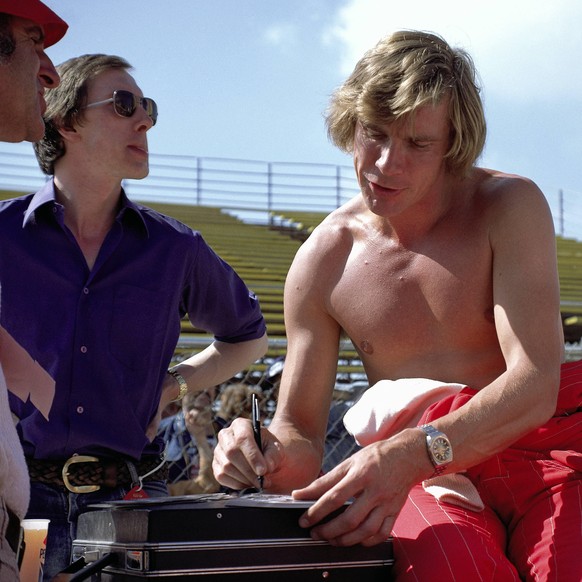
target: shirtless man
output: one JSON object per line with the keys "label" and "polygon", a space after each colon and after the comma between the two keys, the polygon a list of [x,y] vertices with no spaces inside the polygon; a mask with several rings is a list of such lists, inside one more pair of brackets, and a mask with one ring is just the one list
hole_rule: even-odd
{"label": "shirtless man", "polygon": [[[544,580],[557,579],[557,561],[561,580],[580,580],[579,544],[581,523],[580,474],[563,464],[555,481],[572,485],[556,499],[548,483],[507,509],[496,504],[526,490],[510,480],[497,498],[483,486],[487,476],[501,483],[515,457],[510,445],[549,421],[556,410],[563,350],[554,230],[550,212],[542,192],[528,179],[474,166],[485,142],[485,122],[471,58],[433,34],[402,30],[383,40],[364,56],[343,86],[334,94],[327,117],[328,133],[338,147],[352,153],[361,194],[334,212],[316,229],[297,254],[286,281],[285,307],[288,348],[276,415],[263,436],[264,456],[256,448],[248,421],[237,421],[221,432],[213,466],[220,483],[238,489],[256,484],[257,475],[264,475],[264,487],[271,492],[292,492],[296,498],[317,500],[299,521],[315,537],[338,545],[377,544],[393,534],[396,554],[395,574],[398,580],[513,580],[538,574]],[[383,379],[426,378],[463,384],[473,389],[459,408],[430,421],[454,455],[429,456],[426,431],[413,426],[369,445],[318,479],[327,417],[336,373],[338,345],[342,333],[349,335],[360,355],[371,385]],[[467,471],[486,504],[483,511],[469,511],[438,501],[419,484],[433,476]],[[533,483],[529,458],[513,465],[524,483]],[[349,509],[323,525],[314,525],[351,498]],[[560,508],[560,525],[547,510],[554,502]],[[581,450],[579,441],[563,443],[566,450]],[[518,512],[533,507],[533,517]],[[558,465],[548,454],[548,464]]]}

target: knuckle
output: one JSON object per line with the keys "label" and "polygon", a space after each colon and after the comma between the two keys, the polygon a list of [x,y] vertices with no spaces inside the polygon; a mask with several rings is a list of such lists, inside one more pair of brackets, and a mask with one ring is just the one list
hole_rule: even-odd
{"label": "knuckle", "polygon": [[[352,530],[359,526],[360,522],[359,517],[354,514],[348,513],[346,511],[345,518],[345,522],[348,528],[348,529]],[[365,526],[364,526],[360,528],[364,530],[366,530]]]}

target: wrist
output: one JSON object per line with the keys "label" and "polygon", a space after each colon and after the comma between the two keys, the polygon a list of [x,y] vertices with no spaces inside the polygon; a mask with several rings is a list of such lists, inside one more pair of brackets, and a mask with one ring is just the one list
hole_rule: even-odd
{"label": "wrist", "polygon": [[179,401],[188,393],[188,386],[186,381],[184,377],[178,372],[173,368],[167,370],[167,373],[175,379],[178,384],[179,388],[179,392],[177,397],[171,401],[173,402]]}
{"label": "wrist", "polygon": [[445,434],[429,424],[425,424],[418,427],[422,430],[425,436],[426,446],[429,459],[434,468],[434,473],[428,478],[433,478],[438,476],[445,472],[453,460],[453,454],[451,442]]}

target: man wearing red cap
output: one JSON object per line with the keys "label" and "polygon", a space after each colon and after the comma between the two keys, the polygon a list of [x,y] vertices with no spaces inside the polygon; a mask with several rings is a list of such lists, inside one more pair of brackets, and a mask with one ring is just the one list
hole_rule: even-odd
{"label": "man wearing red cap", "polygon": [[[0,140],[8,142],[33,141],[41,139],[44,133],[44,123],[42,118],[45,108],[44,89],[59,85],[59,76],[44,49],[60,40],[69,26],[39,0],[0,0]],[[20,535],[20,521],[25,515],[29,500],[29,481],[25,461],[8,405],[6,385],[3,374],[0,368],[0,582],[13,582],[18,579],[17,554]]]}
{"label": "man wearing red cap", "polygon": [[0,0],[0,140],[10,142],[35,141],[44,135],[44,124],[42,118],[45,107],[43,95],[45,87],[53,87],[59,84],[58,76],[51,61],[43,50],[60,40],[67,30],[67,24],[48,8],[38,0]]}

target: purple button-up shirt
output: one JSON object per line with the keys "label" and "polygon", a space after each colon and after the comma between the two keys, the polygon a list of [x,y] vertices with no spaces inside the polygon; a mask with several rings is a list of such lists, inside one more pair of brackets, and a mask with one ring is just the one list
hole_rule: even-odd
{"label": "purple button-up shirt", "polygon": [[[64,223],[64,208],[55,201],[52,180],[35,194],[0,203],[0,280],[2,284],[0,321],[5,336],[29,358],[30,365],[17,371],[20,383],[29,372],[31,396],[26,402],[10,393],[11,410],[20,418],[18,430],[26,455],[37,458],[66,459],[74,453],[109,456],[122,454],[138,460],[143,454],[158,454],[164,446],[159,437],[151,444],[144,433],[158,409],[163,379],[179,338],[181,319],[186,313],[193,325],[211,333],[220,341],[235,343],[262,337],[266,328],[257,300],[230,266],[216,255],[197,232],[171,218],[134,203],[122,193],[119,212],[91,271],[74,237]],[[34,404],[35,379],[44,375],[54,383],[54,394],[47,417]]]}

